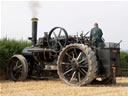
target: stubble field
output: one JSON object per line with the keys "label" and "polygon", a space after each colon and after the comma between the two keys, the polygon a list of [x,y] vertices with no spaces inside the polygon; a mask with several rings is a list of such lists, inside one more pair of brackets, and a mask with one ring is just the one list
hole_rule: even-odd
{"label": "stubble field", "polygon": [[117,84],[115,85],[88,85],[83,87],[69,86],[63,83],[62,81],[58,80],[29,80],[22,82],[14,82],[6,80],[0,80],[0,96],[128,96],[128,76],[127,78],[121,77],[123,78],[119,77],[118,79],[117,77]]}

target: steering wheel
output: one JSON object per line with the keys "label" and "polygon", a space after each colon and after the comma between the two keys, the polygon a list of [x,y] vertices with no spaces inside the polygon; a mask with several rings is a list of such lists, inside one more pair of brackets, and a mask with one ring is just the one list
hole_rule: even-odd
{"label": "steering wheel", "polygon": [[49,33],[48,40],[48,44],[49,48],[53,49],[57,52],[59,52],[62,48],[66,46],[68,38],[68,36],[67,32],[64,28],[60,27],[54,27]]}

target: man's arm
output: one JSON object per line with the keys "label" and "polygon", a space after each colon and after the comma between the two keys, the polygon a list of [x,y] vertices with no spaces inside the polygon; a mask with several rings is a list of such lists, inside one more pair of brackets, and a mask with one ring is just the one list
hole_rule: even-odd
{"label": "man's arm", "polygon": [[101,29],[100,30],[100,39],[102,37],[103,33]]}

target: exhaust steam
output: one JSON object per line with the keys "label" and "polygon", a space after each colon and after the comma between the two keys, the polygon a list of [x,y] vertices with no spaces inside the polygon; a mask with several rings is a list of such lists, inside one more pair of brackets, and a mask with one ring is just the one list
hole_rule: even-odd
{"label": "exhaust steam", "polygon": [[38,16],[38,12],[40,7],[40,2],[37,0],[32,0],[34,1],[29,1],[29,6],[32,13],[32,18],[34,18]]}

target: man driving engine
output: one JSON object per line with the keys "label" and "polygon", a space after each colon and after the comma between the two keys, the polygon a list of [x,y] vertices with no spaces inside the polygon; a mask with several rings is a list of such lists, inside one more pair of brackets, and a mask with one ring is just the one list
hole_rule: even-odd
{"label": "man driving engine", "polygon": [[103,34],[101,29],[98,27],[98,23],[95,23],[94,26],[95,27],[91,29],[90,37],[91,45],[95,47],[99,47],[99,43],[102,42],[103,42],[102,37]]}

